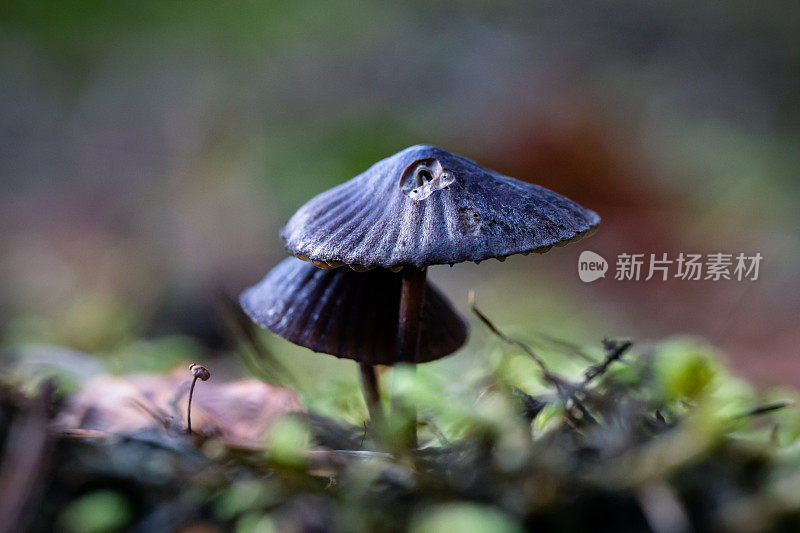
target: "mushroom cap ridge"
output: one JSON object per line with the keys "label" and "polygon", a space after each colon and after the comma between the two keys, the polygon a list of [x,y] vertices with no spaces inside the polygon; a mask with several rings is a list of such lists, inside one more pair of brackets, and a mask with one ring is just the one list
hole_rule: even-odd
{"label": "mushroom cap ridge", "polygon": [[[280,263],[259,283],[243,292],[240,297],[240,305],[255,322],[294,343],[315,351],[367,363],[390,365],[395,362],[399,307],[401,276],[382,269],[359,273],[346,269],[323,270],[291,256]],[[442,294],[428,282],[424,303],[417,363],[432,361],[452,353],[464,344],[467,334],[467,325]]]}
{"label": "mushroom cap ridge", "polygon": [[312,198],[293,215],[280,233],[288,250],[301,259],[321,262],[318,266],[336,267],[345,264],[371,268],[424,267],[429,265],[476,261],[522,253],[547,251],[552,247],[577,240],[591,233],[601,220],[597,214],[558,194],[543,187],[514,179],[484,168],[470,160],[431,145],[416,145],[378,162],[354,178]]}

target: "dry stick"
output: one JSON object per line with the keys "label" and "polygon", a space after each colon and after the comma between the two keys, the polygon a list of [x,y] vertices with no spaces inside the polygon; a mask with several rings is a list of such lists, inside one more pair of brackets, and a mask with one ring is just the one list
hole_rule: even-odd
{"label": "dry stick", "polygon": [[581,413],[588,423],[598,423],[582,403],[575,396],[576,388],[565,381],[565,380],[553,374],[549,371],[541,358],[528,346],[524,343],[516,339],[509,337],[500,331],[476,306],[474,292],[470,291],[468,296],[468,300],[470,307],[473,312],[487,327],[493,333],[506,343],[520,348],[532,358],[540,368],[545,379],[555,387],[561,397],[565,400],[571,400]]}
{"label": "dry stick", "polygon": [[[404,363],[412,365],[411,370],[415,370],[419,345],[421,318],[425,295],[426,275],[426,269],[408,266],[402,270],[402,281],[399,313],[398,336],[396,363]],[[416,405],[407,405],[412,423],[409,433],[409,447],[417,448],[416,419]],[[396,410],[396,396],[393,400],[392,410]]]}
{"label": "dry stick", "polygon": [[[620,360],[623,354],[632,346],[632,342],[629,338],[620,342],[604,339],[603,343],[606,350],[606,356],[602,362],[589,368],[585,373],[583,382],[576,386],[574,386],[570,392],[570,396],[576,403],[578,394],[588,395],[587,387],[596,378],[605,374],[611,364],[616,361]],[[578,402],[577,404],[582,413],[589,414],[584,405]]]}
{"label": "dry stick", "polygon": [[757,406],[737,415],[732,418],[737,419],[757,416],[779,410],[790,407],[794,407],[795,403],[788,401],[779,401],[773,403]]}
{"label": "dry stick", "polygon": [[504,342],[521,349],[531,357],[541,369],[544,378],[559,390],[565,385],[564,380],[550,373],[546,366],[539,356],[528,346],[524,343],[516,339],[507,336],[498,329],[477,307],[475,303],[475,296],[473,290],[468,293],[468,302],[470,307],[473,312],[487,328]]}
{"label": "dry stick", "polygon": [[629,338],[620,342],[604,339],[603,343],[606,350],[606,356],[602,362],[589,368],[585,373],[583,382],[577,386],[573,386],[569,396],[583,414],[592,422],[596,422],[583,404],[577,400],[577,394],[587,395],[587,386],[596,378],[605,374],[609,367],[613,362],[618,361],[627,350],[632,346],[632,342]]}
{"label": "dry stick", "polygon": [[624,353],[632,346],[632,341],[628,339],[618,342],[613,341],[606,339],[604,345],[607,351],[606,356],[603,362],[597,365],[590,367],[586,372],[582,386],[584,387],[596,378],[604,374],[612,363],[619,360]]}
{"label": "dry stick", "polygon": [[582,348],[574,344],[563,339],[540,332],[535,333],[536,337],[561,349],[568,355],[574,355],[593,365],[597,365],[598,361],[583,351]]}

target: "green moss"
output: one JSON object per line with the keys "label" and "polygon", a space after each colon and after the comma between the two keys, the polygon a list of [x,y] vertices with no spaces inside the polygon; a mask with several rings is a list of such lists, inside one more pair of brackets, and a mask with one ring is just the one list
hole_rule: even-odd
{"label": "green moss", "polygon": [[65,531],[76,533],[103,533],[120,531],[130,524],[133,517],[133,510],[128,500],[117,492],[109,490],[98,490],[86,494],[69,504],[62,513],[60,522]]}
{"label": "green moss", "polygon": [[465,532],[478,533],[514,533],[523,531],[514,521],[496,509],[490,507],[464,502],[459,502],[440,505],[424,510],[413,518],[409,531],[413,533],[461,533]]}

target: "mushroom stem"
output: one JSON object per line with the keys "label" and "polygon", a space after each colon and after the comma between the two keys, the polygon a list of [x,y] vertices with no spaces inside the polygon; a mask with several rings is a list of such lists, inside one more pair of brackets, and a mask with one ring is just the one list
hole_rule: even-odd
{"label": "mushroom stem", "polygon": [[378,377],[376,369],[374,365],[362,362],[359,363],[363,390],[371,421],[376,428],[382,424],[384,420],[383,410],[380,397]]}
{"label": "mushroom stem", "polygon": [[[404,363],[412,365],[413,370],[416,363],[419,345],[421,319],[424,302],[426,281],[426,269],[408,266],[402,270],[402,281],[399,314],[397,351],[396,363],[400,364]],[[416,422],[416,405],[407,405],[406,407],[409,411],[409,417],[412,422],[409,432],[409,445],[415,449],[417,445]],[[393,411],[396,407],[397,398],[393,398]]]}
{"label": "mushroom stem", "polygon": [[187,410],[187,431],[190,436],[192,434],[191,419],[191,407],[194,389],[196,383],[198,379],[198,376],[194,376],[191,384]]}

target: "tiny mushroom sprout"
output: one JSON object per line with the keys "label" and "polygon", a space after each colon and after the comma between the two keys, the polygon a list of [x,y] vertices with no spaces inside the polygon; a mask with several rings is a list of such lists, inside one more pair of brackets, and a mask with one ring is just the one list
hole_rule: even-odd
{"label": "tiny mushroom sprout", "polygon": [[205,381],[209,380],[211,376],[210,372],[204,367],[195,363],[192,363],[189,368],[190,372],[193,377],[191,384],[187,409],[187,433],[191,435],[192,434],[191,415],[192,400],[196,383],[198,379]]}
{"label": "tiny mushroom sprout", "polygon": [[359,175],[311,199],[292,216],[281,232],[286,248],[294,255],[324,269],[346,266],[358,272],[379,268],[401,273],[399,313],[395,363],[415,363],[418,359],[421,317],[426,293],[426,267],[495,258],[502,260],[512,254],[541,253],[589,235],[601,221],[597,214],[546,188],[505,176],[485,168],[470,160],[431,145],[416,145],[378,162]]}
{"label": "tiny mushroom sprout", "polygon": [[[257,323],[291,342],[315,351],[357,361],[360,365],[365,396],[373,423],[383,420],[375,365],[392,365],[395,359],[400,295],[401,277],[383,269],[376,269],[360,274],[347,269],[319,269],[310,263],[291,257],[284,260],[271,270],[263,280],[240,295],[240,303],[245,312]],[[464,344],[467,334],[467,325],[441,293],[431,285],[426,285],[419,348],[414,362],[420,363],[439,359],[455,351]]]}

